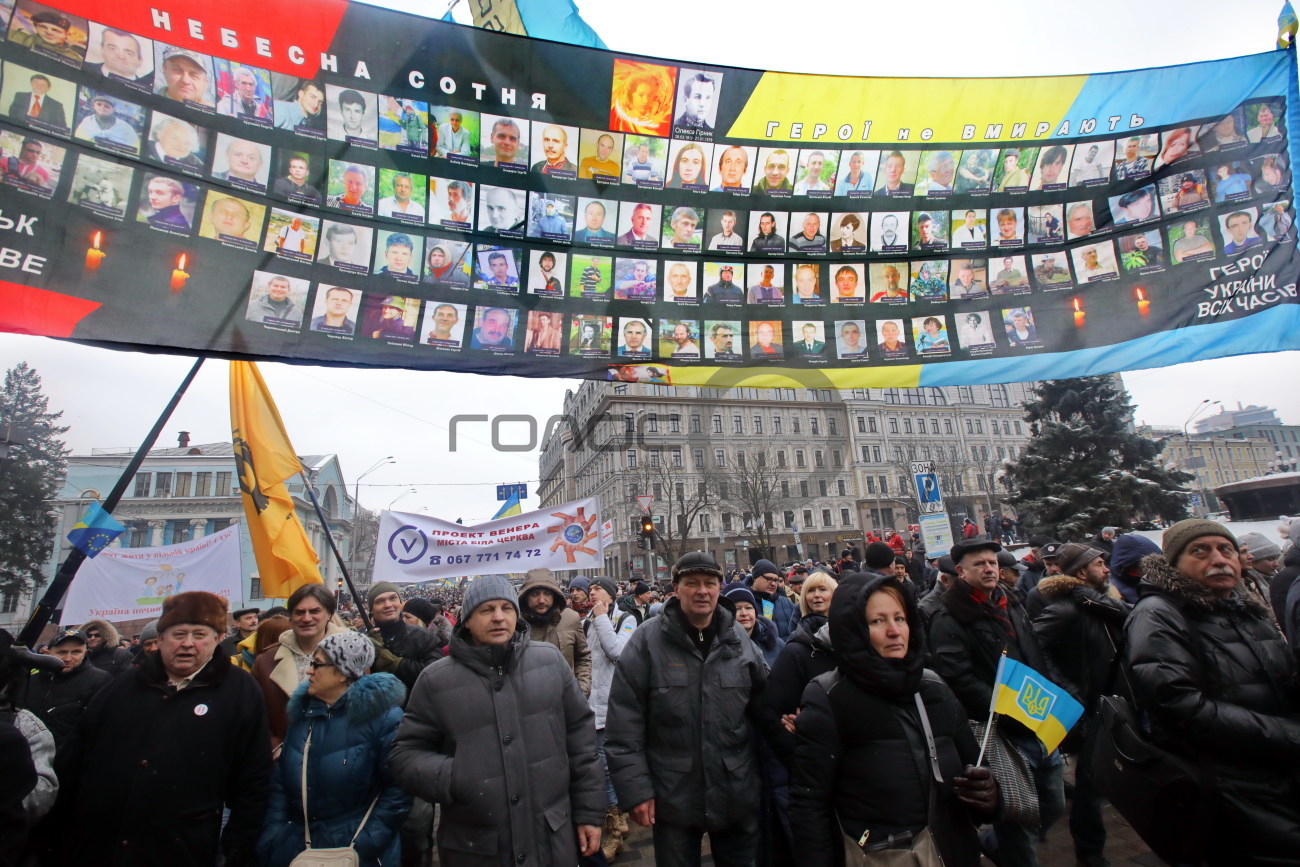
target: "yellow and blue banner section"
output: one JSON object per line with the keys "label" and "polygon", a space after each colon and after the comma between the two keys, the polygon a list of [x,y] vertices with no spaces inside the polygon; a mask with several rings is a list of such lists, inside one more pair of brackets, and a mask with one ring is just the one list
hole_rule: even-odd
{"label": "yellow and blue banner section", "polygon": [[992,712],[1013,718],[1034,732],[1049,753],[1056,749],[1081,716],[1084,709],[1067,691],[1028,666],[1008,658],[1004,653],[999,664]]}
{"label": "yellow and blue banner section", "polygon": [[518,492],[513,492],[507,500],[503,502],[499,510],[491,519],[494,521],[498,519],[522,514],[522,504]]}
{"label": "yellow and blue banner section", "polygon": [[[1007,78],[920,78],[808,75],[608,52],[570,0],[471,0],[477,28],[341,0],[169,0],[43,0],[39,7],[68,23],[51,36],[32,22],[31,3],[0,3],[0,106],[0,232],[0,331],[69,338],[101,346],[316,364],[701,386],[832,389],[960,386],[1110,373],[1226,356],[1300,349],[1300,260],[1293,176],[1300,136],[1294,9],[1281,9],[1277,51],[1155,68]],[[143,51],[122,60],[102,56],[102,33],[126,33]],[[168,76],[179,64],[195,74],[189,84]]]}
{"label": "yellow and blue banner section", "polygon": [[77,522],[67,536],[70,543],[89,557],[93,558],[112,542],[115,538],[125,531],[125,527],[115,520],[97,501],[90,505],[81,520]]}

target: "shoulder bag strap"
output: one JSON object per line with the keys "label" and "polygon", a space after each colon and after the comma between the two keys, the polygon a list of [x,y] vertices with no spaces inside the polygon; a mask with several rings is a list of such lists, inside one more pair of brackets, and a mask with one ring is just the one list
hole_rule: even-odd
{"label": "shoulder bag strap", "polygon": [[923,700],[918,689],[918,692],[914,696],[926,740],[931,770],[935,781],[939,783],[943,782],[942,774],[938,763],[937,750],[933,736],[931,726]]}
{"label": "shoulder bag strap", "polygon": [[353,845],[363,829],[377,803],[380,794],[376,794],[363,817],[359,826],[352,838],[349,845]]}
{"label": "shoulder bag strap", "polygon": [[301,790],[304,826],[305,842],[307,849],[311,849],[310,823],[308,813],[307,791],[308,787],[308,777],[307,766],[313,725],[309,722],[309,730],[304,745],[302,760],[301,785]]}

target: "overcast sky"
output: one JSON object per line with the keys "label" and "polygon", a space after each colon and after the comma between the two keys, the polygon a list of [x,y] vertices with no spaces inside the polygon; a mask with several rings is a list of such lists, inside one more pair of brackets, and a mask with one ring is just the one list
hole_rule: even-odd
{"label": "overcast sky", "polygon": [[[1270,50],[1275,40],[1278,0],[1243,0],[1229,6],[1197,0],[1168,7],[1104,0],[1052,4],[1014,0],[992,4],[935,0],[920,6],[827,0],[813,5],[702,3],[697,0],[659,0],[633,15],[627,0],[584,0],[580,11],[612,49],[700,62],[815,73],[878,76],[1003,76],[1086,73],[1207,60]],[[404,371],[331,369],[264,362],[261,366],[299,454],[337,453],[349,481],[387,455],[398,461],[367,475],[359,496],[367,508],[382,508],[399,496],[398,508],[474,523],[490,518],[496,509],[494,484],[537,479],[537,452],[495,452],[485,423],[460,423],[457,453],[448,452],[448,428],[453,415],[532,415],[538,419],[534,437],[539,441],[547,417],[562,411],[563,395],[579,382]],[[53,408],[64,410],[69,443],[78,454],[95,447],[135,447],[192,363],[192,359],[101,350],[50,339],[0,334],[0,367],[26,360],[42,375]],[[1284,422],[1300,424],[1300,392],[1291,386],[1300,353],[1280,353],[1206,362],[1124,374],[1142,421],[1178,428],[1203,399],[1276,406]],[[227,363],[208,360],[158,443],[175,446],[177,431],[188,430],[196,442],[229,441]],[[511,423],[500,430],[504,442],[527,444],[529,426]],[[382,4],[418,12],[446,6],[413,1]],[[455,15],[466,18],[470,0],[464,0]]]}

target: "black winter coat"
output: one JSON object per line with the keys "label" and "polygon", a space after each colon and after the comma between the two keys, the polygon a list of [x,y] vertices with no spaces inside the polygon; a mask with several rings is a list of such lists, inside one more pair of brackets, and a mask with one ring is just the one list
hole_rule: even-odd
{"label": "black winter coat", "polygon": [[1064,677],[1079,688],[1081,700],[1087,710],[1092,710],[1099,695],[1114,693],[1110,680],[1113,662],[1122,643],[1122,630],[1129,608],[1121,599],[1087,586],[1080,579],[1063,575],[1052,575],[1040,582],[1036,589],[1045,602],[1045,607],[1033,624],[1039,645]]}
{"label": "black winter coat", "polygon": [[[216,865],[219,850],[225,854],[227,867],[248,864],[263,821],[271,773],[270,741],[261,690],[248,674],[232,666],[228,658],[216,654],[187,687],[178,692],[169,686],[159,653],[151,655],[135,669],[115,679],[97,694],[80,718],[65,785],[77,819],[68,826],[71,863],[134,867]],[[232,812],[223,832],[221,825],[224,805]]]}
{"label": "black winter coat", "polygon": [[612,683],[606,721],[606,757],[621,806],[628,810],[654,797],[657,823],[722,830],[756,813],[761,789],[750,720],[761,726],[757,713],[766,679],[766,663],[725,605],[719,605],[714,614],[718,632],[705,658],[691,638],[678,598],[670,599],[659,616],[646,620],[632,635],[623,649]]}
{"label": "black winter coat", "polygon": [[1138,705],[1149,714],[1155,738],[1170,750],[1194,760],[1204,754],[1214,768],[1218,811],[1208,863],[1230,865],[1294,865],[1300,848],[1300,702],[1294,658],[1262,605],[1239,588],[1227,599],[1215,597],[1204,586],[1172,568],[1160,554],[1143,559],[1144,579],[1139,588],[1141,597],[1128,622],[1126,654]]}
{"label": "black winter coat", "polygon": [[[1025,664],[1077,696],[1078,690],[1056,670],[1039,646],[1029,619],[1014,592],[1005,594],[1008,603],[1005,611],[1015,635],[1014,640],[1009,637],[1001,624],[994,619],[988,606],[977,603],[972,595],[971,586],[957,578],[942,596],[943,606],[934,616],[929,627],[930,666],[943,678],[962,703],[971,720],[987,721],[1000,656],[1005,648],[1009,657]],[[1009,733],[1015,730],[1030,737],[1023,726],[1013,720],[1003,719],[999,724]]]}
{"label": "black winter coat", "polygon": [[75,732],[78,719],[91,700],[103,687],[112,682],[113,676],[84,662],[68,673],[34,672],[29,676],[16,704],[31,711],[45,724],[54,738],[57,753],[62,755]]}
{"label": "black winter coat", "polygon": [[378,627],[377,631],[382,638],[384,648],[400,658],[396,668],[388,672],[397,676],[408,690],[412,689],[421,672],[431,663],[442,657],[442,648],[436,635],[428,630],[408,624],[400,620]]}
{"label": "black winter coat", "polygon": [[1278,621],[1286,631],[1294,646],[1300,645],[1300,636],[1291,636],[1287,621],[1287,601],[1289,590],[1300,574],[1300,547],[1293,546],[1283,555],[1283,566],[1273,575],[1269,585],[1269,594],[1270,604]]}
{"label": "black winter coat", "polygon": [[798,739],[782,726],[780,720],[783,715],[795,713],[799,708],[805,688],[814,677],[834,669],[839,661],[830,645],[829,632],[825,629],[826,617],[819,615],[809,615],[801,620],[798,628],[781,650],[769,673],[759,713],[765,720],[763,728],[776,755],[789,768],[794,757]]}
{"label": "black winter coat", "polygon": [[[800,867],[831,867],[841,862],[842,832],[857,840],[868,829],[874,841],[893,833],[916,832],[927,825],[931,774],[928,751],[914,696],[919,692],[932,728],[946,790],[966,764],[973,764],[979,752],[962,704],[937,675],[923,669],[923,645],[913,642],[905,659],[883,659],[871,645],[864,614],[866,599],[883,585],[902,589],[897,579],[875,576],[863,583],[842,583],[832,600],[830,635],[841,661],[829,692],[819,677],[805,688],[796,725],[797,743],[792,770],[790,813]],[[920,636],[919,619],[911,592],[903,590],[911,633]],[[975,859],[973,825],[966,842]]]}

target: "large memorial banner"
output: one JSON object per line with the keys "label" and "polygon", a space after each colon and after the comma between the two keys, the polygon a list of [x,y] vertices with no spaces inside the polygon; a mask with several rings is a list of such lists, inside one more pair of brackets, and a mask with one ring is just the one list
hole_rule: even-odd
{"label": "large memorial banner", "polygon": [[1135,72],[1011,79],[887,79],[800,75],[666,61],[505,35],[334,0],[242,0],[151,4],[145,0],[0,0],[0,329],[130,348],[332,364],[716,385],[864,387],[961,384],[1075,376],[1300,346],[1292,170],[1297,84],[1294,50]]}

